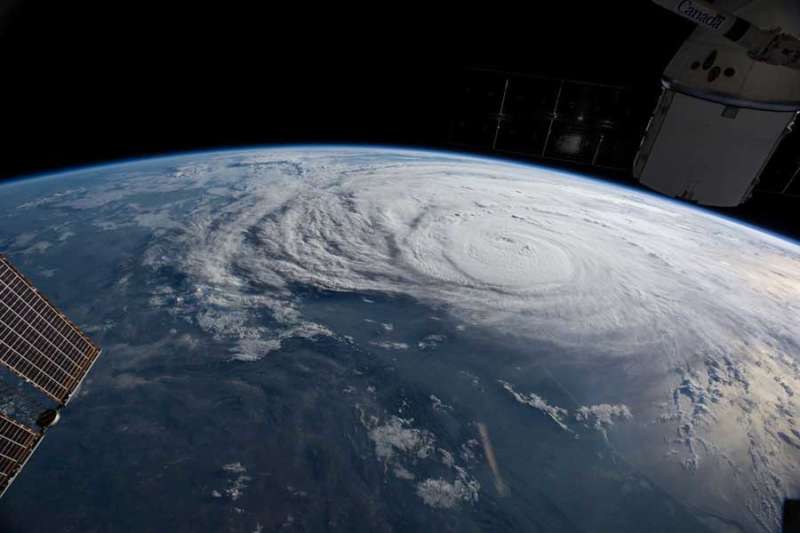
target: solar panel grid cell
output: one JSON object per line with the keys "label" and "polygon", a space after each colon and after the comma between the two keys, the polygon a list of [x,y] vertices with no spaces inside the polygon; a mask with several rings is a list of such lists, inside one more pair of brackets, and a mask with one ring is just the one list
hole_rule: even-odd
{"label": "solar panel grid cell", "polygon": [[0,495],[5,490],[30,456],[43,435],[20,424],[0,413]]}
{"label": "solar panel grid cell", "polygon": [[70,321],[61,313],[18,271],[2,256],[0,256],[0,361],[52,398],[65,404],[99,354],[99,349]]}

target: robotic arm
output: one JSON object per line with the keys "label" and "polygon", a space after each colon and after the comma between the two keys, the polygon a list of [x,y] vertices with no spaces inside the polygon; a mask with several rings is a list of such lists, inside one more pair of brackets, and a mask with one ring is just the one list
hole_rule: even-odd
{"label": "robotic arm", "polygon": [[773,65],[781,66],[800,70],[800,39],[784,32],[779,28],[768,30],[760,28],[737,16],[714,7],[702,0],[653,0],[656,4],[685,18],[705,29],[721,34],[727,39],[745,48],[749,56],[754,60]]}

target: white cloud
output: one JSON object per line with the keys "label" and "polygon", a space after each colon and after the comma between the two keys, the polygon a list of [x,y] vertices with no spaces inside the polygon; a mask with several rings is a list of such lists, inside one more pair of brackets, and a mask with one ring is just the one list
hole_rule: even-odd
{"label": "white cloud", "polygon": [[222,470],[233,475],[228,481],[228,485],[224,490],[224,494],[229,497],[231,501],[238,501],[244,494],[245,489],[247,488],[251,477],[247,475],[247,469],[239,462],[222,465]]}
{"label": "white cloud", "polygon": [[463,502],[472,503],[478,501],[478,493],[480,486],[478,482],[473,480],[469,482],[465,482],[459,479],[450,482],[443,479],[426,479],[417,485],[417,493],[427,505],[436,508],[450,509]]}
{"label": "white cloud", "polygon": [[576,420],[605,433],[606,430],[613,426],[615,420],[628,420],[633,418],[629,407],[623,404],[597,404],[599,405],[581,406],[576,410],[575,415]]}
{"label": "white cloud", "polygon": [[540,411],[546,415],[558,425],[562,429],[566,431],[571,432],[570,428],[565,424],[564,419],[569,415],[568,410],[557,406],[551,405],[545,400],[534,393],[525,394],[516,392],[511,384],[505,381],[498,380],[502,387],[512,395],[516,401]]}
{"label": "white cloud", "polygon": [[433,452],[435,439],[430,432],[410,427],[411,420],[401,418],[393,415],[385,423],[372,427],[369,432],[369,438],[374,442],[376,456],[384,462],[392,460],[397,453],[406,454],[411,454],[421,459],[430,456]]}
{"label": "white cloud", "polygon": [[222,468],[224,471],[238,474],[246,472],[246,468],[239,462],[234,462],[236,463],[231,463],[223,465]]}
{"label": "white cloud", "polygon": [[370,344],[383,349],[390,350],[407,350],[409,346],[404,342],[382,341],[378,342],[374,341],[371,341]]}
{"label": "white cloud", "polygon": [[432,394],[429,397],[432,403],[433,410],[439,412],[445,412],[452,411],[453,407],[445,403],[439,398],[436,395]]}
{"label": "white cloud", "polygon": [[432,334],[425,336],[422,340],[418,342],[418,347],[423,350],[432,349],[437,347],[446,340],[446,336],[439,334]]}

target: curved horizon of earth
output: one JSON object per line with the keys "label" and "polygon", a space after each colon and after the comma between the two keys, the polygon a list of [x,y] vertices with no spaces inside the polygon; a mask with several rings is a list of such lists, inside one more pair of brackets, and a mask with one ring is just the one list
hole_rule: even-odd
{"label": "curved horizon of earth", "polygon": [[[0,527],[21,532],[70,531],[532,531],[779,531],[782,499],[800,496],[800,245],[788,239],[655,195],[542,167],[442,152],[363,147],[301,146],[184,154],[94,167],[0,185],[0,249],[105,350],[68,410],[0,503]],[[11,414],[24,408],[4,399],[0,409]]]}

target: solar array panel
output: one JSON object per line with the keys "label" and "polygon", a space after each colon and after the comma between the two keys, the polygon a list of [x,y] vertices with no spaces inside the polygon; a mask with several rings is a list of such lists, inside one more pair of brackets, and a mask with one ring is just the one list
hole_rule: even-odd
{"label": "solar array panel", "polygon": [[[466,70],[454,93],[451,111],[450,145],[539,159],[546,159],[618,170],[630,168],[641,136],[641,127],[647,116],[638,105],[631,90],[626,87],[477,68]],[[646,112],[651,109],[648,102]]]}
{"label": "solar array panel", "polygon": [[100,353],[100,349],[75,325],[40,293],[4,256],[0,255],[0,362],[59,403],[66,404]]}
{"label": "solar array panel", "polygon": [[22,468],[27,460],[33,452],[43,435],[11,419],[0,413],[0,496],[5,491]]}

